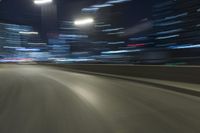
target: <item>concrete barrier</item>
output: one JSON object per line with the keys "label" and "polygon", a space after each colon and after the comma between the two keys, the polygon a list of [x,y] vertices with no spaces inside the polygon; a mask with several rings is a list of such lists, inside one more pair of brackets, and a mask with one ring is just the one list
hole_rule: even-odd
{"label": "concrete barrier", "polygon": [[85,71],[110,74],[124,76],[135,77],[146,78],[164,80],[181,82],[200,84],[200,67],[192,66],[150,66],[130,65],[97,65],[89,64],[81,65],[83,64],[71,65],[60,65],[56,64],[58,65],[52,65],[55,66],[60,67],[68,69],[78,70]]}

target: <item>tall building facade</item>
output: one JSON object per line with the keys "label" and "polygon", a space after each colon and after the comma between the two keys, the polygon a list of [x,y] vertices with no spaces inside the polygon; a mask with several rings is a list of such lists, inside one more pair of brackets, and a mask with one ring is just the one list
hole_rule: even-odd
{"label": "tall building facade", "polygon": [[0,23],[0,62],[4,62],[20,61],[23,59],[28,58],[38,60],[48,60],[46,59],[50,56],[49,55],[46,43],[43,43],[40,38],[40,34],[34,30],[35,29],[31,26],[23,25],[12,24],[4,23]]}
{"label": "tall building facade", "polygon": [[153,13],[155,40],[155,45],[157,46],[166,47],[171,46],[190,45],[196,45],[200,43],[200,36],[199,38],[200,32],[200,1],[198,0],[166,0],[168,1],[153,6]]}

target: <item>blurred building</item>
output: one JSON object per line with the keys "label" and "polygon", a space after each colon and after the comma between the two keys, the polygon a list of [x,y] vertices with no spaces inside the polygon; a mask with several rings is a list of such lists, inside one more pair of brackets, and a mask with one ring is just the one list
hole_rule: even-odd
{"label": "blurred building", "polygon": [[126,15],[126,9],[130,1],[128,0],[115,0],[117,1],[108,0],[104,3],[96,4],[82,9],[82,16],[91,16],[95,18],[95,23],[92,25],[84,27],[75,27],[72,21],[61,21],[59,32],[60,31],[57,38],[70,47],[69,58],[91,58],[104,63],[133,63],[156,64],[186,62],[193,60],[198,61],[200,56],[199,48],[200,48],[199,36],[200,32],[200,0],[165,0],[152,6],[152,18],[144,18],[140,21],[131,25],[127,25],[128,19],[123,19]]}
{"label": "blurred building", "polygon": [[200,33],[200,1],[198,0],[167,0],[167,1],[157,4],[153,6],[153,21],[154,29],[155,47],[169,49],[170,51],[171,57],[170,55],[171,60],[179,61],[188,62],[199,62],[200,50],[200,41],[199,37]]}
{"label": "blurred building", "polygon": [[35,30],[32,26],[22,25],[10,24],[4,23],[0,23],[0,55],[1,57],[0,62],[15,62],[20,61],[24,59],[43,60],[47,60],[48,58],[48,51],[47,44],[42,42],[42,41],[40,38],[40,33]]}
{"label": "blurred building", "polygon": [[46,40],[47,42],[49,35],[49,34],[56,33],[57,31],[58,26],[57,9],[58,11],[57,6],[57,1],[54,1],[54,2],[44,5],[41,6],[41,32],[43,33],[41,33],[43,40]]}
{"label": "blurred building", "polygon": [[123,56],[123,52],[121,55],[114,54],[110,54],[113,52],[114,53],[120,51],[124,52],[122,50],[122,49],[126,49],[127,45],[127,38],[120,35],[124,34],[124,31],[127,27],[126,22],[124,22],[125,10],[127,6],[130,1],[129,0],[125,0],[117,1],[108,0],[104,2],[106,3],[99,3],[82,9],[82,13],[86,16],[91,16],[95,18],[95,23],[89,27],[89,26],[85,28],[80,28],[80,30],[88,35],[88,40],[91,42],[87,42],[88,46],[86,50],[90,52],[90,56],[96,60],[98,63],[98,61],[106,63],[112,63],[122,61],[126,62],[125,59],[125,53]]}
{"label": "blurred building", "polygon": [[0,38],[1,46],[19,46],[23,45],[23,44],[28,42],[28,36],[24,36],[21,32],[30,31],[32,30],[32,27],[28,26],[20,25],[12,24],[0,23]]}
{"label": "blurred building", "polygon": [[152,28],[146,31],[140,30],[145,27],[145,23],[141,24],[140,23],[126,31],[129,38],[129,42],[128,46],[130,47],[141,48],[141,46],[144,46],[141,52],[139,52],[133,56],[133,62],[138,60],[140,64],[141,63],[175,63],[179,62],[184,63],[195,63],[199,62],[200,58],[200,42],[199,38],[200,32],[200,0],[168,0],[155,4],[152,8]]}
{"label": "blurred building", "polygon": [[158,4],[153,7],[153,17],[154,21],[155,37],[155,42],[157,46],[165,46],[190,44],[192,45],[199,44],[200,42],[199,38],[200,30],[200,1],[198,0],[168,0],[168,1]]}

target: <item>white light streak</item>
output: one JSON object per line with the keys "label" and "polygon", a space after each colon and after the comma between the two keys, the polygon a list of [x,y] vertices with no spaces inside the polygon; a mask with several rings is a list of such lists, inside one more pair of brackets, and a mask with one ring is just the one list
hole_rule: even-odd
{"label": "white light streak", "polygon": [[130,2],[132,0],[111,0],[106,3],[113,4],[114,4],[126,2]]}
{"label": "white light streak", "polygon": [[114,6],[111,4],[100,4],[98,5],[93,5],[92,8],[101,8]]}
{"label": "white light streak", "polygon": [[36,32],[30,32],[23,31],[19,32],[19,34],[30,35],[38,35],[40,33]]}
{"label": "white light streak", "polygon": [[47,43],[28,43],[28,45],[47,45]]}
{"label": "white light streak", "polygon": [[114,29],[109,29],[101,30],[104,32],[110,32],[114,31],[123,30],[125,28],[112,28]]}
{"label": "white light streak", "polygon": [[134,50],[123,50],[111,51],[107,51],[101,53],[103,54],[115,54],[126,53],[137,52],[142,51],[140,49],[136,49]]}
{"label": "white light streak", "polygon": [[73,23],[77,26],[82,26],[92,24],[94,23],[94,19],[92,18],[86,18],[84,19],[77,20]]}
{"label": "white light streak", "polygon": [[39,5],[48,4],[53,2],[53,0],[34,0],[34,4]]}
{"label": "white light streak", "polygon": [[120,44],[125,44],[125,42],[124,41],[121,41],[117,42],[110,42],[107,44],[111,45]]}

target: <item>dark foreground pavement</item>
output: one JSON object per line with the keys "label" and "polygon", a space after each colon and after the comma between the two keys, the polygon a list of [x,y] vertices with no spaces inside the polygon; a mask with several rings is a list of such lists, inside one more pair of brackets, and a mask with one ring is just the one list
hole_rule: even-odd
{"label": "dark foreground pavement", "polygon": [[129,81],[92,75],[69,72],[53,69],[55,68],[40,66],[9,66],[5,65],[0,68],[0,133],[200,133],[200,98],[182,94],[150,86]]}

